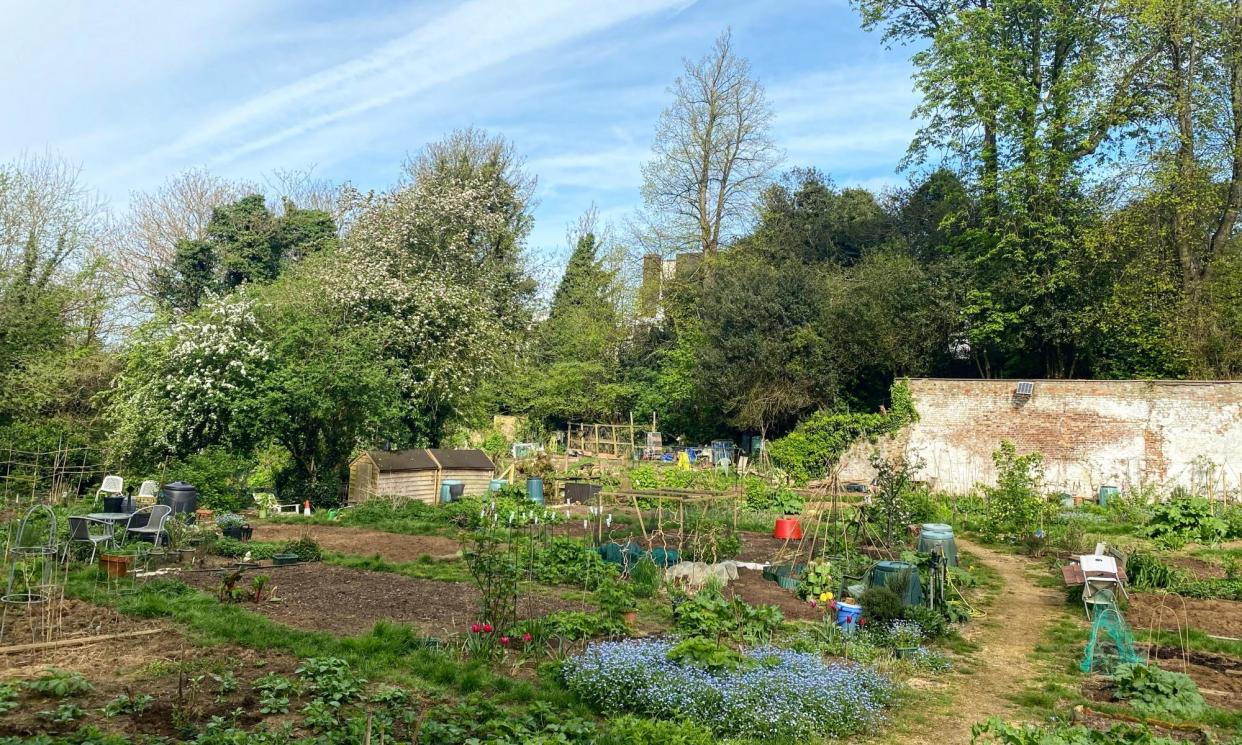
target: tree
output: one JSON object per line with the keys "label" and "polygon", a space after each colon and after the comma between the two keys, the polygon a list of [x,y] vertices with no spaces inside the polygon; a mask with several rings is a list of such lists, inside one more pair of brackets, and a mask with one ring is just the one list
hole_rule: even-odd
{"label": "tree", "polygon": [[755,232],[755,244],[776,260],[795,258],[808,263],[828,261],[842,265],[852,264],[860,259],[864,251],[885,244],[891,233],[891,219],[869,191],[859,188],[837,189],[830,179],[815,169],[794,169],[778,182],[763,191],[759,205],[760,222]]}
{"label": "tree", "polygon": [[560,425],[572,419],[596,419],[617,413],[618,346],[622,336],[616,304],[616,271],[605,267],[599,255],[600,242],[592,225],[585,225],[586,232],[571,237],[574,246],[563,276],[553,296],[549,316],[535,331],[530,374],[522,376],[526,383],[522,408],[537,418]]}
{"label": "tree", "polygon": [[730,31],[719,36],[712,51],[696,63],[685,59],[683,73],[672,86],[674,102],[661,114],[653,147],[653,159],[643,166],[643,199],[661,231],[680,247],[694,247],[706,256],[716,252],[725,240],[748,221],[750,204],[779,160],[779,154],[768,133],[771,116],[762,85],[752,78],[749,63],[734,53]]}
{"label": "tree", "polygon": [[137,192],[130,195],[128,211],[117,234],[113,252],[117,267],[116,276],[126,290],[142,298],[156,299],[158,270],[174,263],[180,240],[205,240],[209,223],[216,208],[234,202],[256,190],[252,184],[225,180],[202,168],[196,168],[174,175],[153,192]]}
{"label": "tree", "polygon": [[271,214],[262,195],[252,194],[231,203],[215,207],[201,239],[182,239],[177,241],[175,253],[167,263],[155,266],[152,271],[150,291],[161,307],[183,313],[196,309],[209,293],[226,293],[246,284],[265,284],[275,280],[283,268],[311,254],[333,248],[337,244],[336,225],[326,212],[299,208],[286,200],[281,216]]}
{"label": "tree", "polygon": [[428,145],[404,166],[409,188],[429,200],[441,202],[454,197],[474,201],[467,210],[459,206],[440,215],[437,226],[427,219],[420,227],[420,236],[409,248],[421,251],[424,259],[436,261],[442,270],[488,282],[496,299],[496,309],[514,331],[526,327],[536,285],[526,272],[524,244],[533,224],[535,178],[526,171],[524,161],[510,141],[473,127],[454,131],[441,140]]}
{"label": "tree", "polygon": [[23,156],[0,166],[0,440],[27,449],[52,449],[68,442],[84,443],[95,414],[90,398],[107,382],[109,358],[102,345],[113,295],[105,292],[101,246],[107,233],[106,214],[98,197],[81,182],[79,167],[51,153]]}
{"label": "tree", "polygon": [[1085,171],[1110,151],[1124,154],[1126,140],[1141,133],[1149,121],[1154,87],[1150,72],[1155,55],[1136,3],[1036,0],[962,0],[939,3],[916,3],[903,0],[859,0],[865,28],[884,26],[886,39],[927,44],[913,56],[917,86],[924,99],[915,112],[926,122],[910,147],[910,163],[947,150],[963,159],[979,192],[986,239],[974,242],[978,299],[969,305],[984,314],[965,317],[972,348],[982,350],[999,339],[1011,339],[1019,348],[1006,350],[1013,372],[1026,373],[1041,367],[1048,376],[1073,375],[1078,361],[1072,309],[1088,304],[1076,244],[1095,216],[1083,194]]}
{"label": "tree", "polygon": [[218,271],[218,259],[215,247],[209,240],[182,239],[177,242],[176,251],[169,265],[158,267],[153,271],[151,292],[164,306],[178,312],[189,312],[200,306],[208,294],[219,290]]}

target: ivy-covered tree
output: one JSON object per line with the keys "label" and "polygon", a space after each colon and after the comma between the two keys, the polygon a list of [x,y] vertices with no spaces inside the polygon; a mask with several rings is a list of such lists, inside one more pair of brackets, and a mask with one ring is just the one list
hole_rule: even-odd
{"label": "ivy-covered tree", "polygon": [[212,293],[228,293],[245,284],[265,284],[275,280],[285,266],[314,253],[334,247],[337,241],[336,225],[326,212],[301,209],[286,200],[282,215],[271,214],[262,195],[252,194],[237,201],[214,208],[203,239],[179,239],[170,263],[152,268],[152,288],[157,301],[162,308],[182,313],[194,310]]}

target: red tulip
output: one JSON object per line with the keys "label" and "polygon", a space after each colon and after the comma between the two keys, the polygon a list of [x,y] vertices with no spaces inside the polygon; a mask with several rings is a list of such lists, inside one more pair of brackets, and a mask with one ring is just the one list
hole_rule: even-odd
{"label": "red tulip", "polygon": [[523,634],[523,641],[526,642],[530,642],[532,639],[532,635],[528,632]]}
{"label": "red tulip", "polygon": [[487,633],[491,633],[494,629],[490,623],[484,623],[482,628],[483,632]]}
{"label": "red tulip", "polygon": [[508,646],[510,642],[510,637],[506,636],[502,636],[500,639],[500,643],[504,646]]}
{"label": "red tulip", "polygon": [[479,634],[482,628],[480,624],[476,623],[472,624],[470,628],[472,633]]}

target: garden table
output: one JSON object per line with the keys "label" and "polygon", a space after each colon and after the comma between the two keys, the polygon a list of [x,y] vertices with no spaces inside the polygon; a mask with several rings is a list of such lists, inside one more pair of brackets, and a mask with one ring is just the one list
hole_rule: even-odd
{"label": "garden table", "polygon": [[98,512],[96,513],[88,513],[86,517],[114,524],[128,521],[132,513],[114,512]]}

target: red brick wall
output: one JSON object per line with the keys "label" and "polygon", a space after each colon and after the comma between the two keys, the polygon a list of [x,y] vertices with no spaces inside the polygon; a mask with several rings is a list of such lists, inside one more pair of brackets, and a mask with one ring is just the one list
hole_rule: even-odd
{"label": "red brick wall", "polygon": [[[1106,484],[1125,488],[1147,483],[1168,488],[1179,484],[1202,491],[1238,490],[1242,483],[1242,382],[1158,381],[1034,381],[1034,392],[1028,399],[1015,396],[1017,380],[914,379],[909,384],[920,419],[900,435],[907,452],[926,461],[923,476],[945,491],[968,491],[980,482],[995,482],[991,454],[1004,438],[1014,442],[1020,452],[1038,451],[1045,456],[1046,483],[1051,490],[1087,495]],[[860,473],[857,462],[850,462],[843,475],[857,477]]]}

